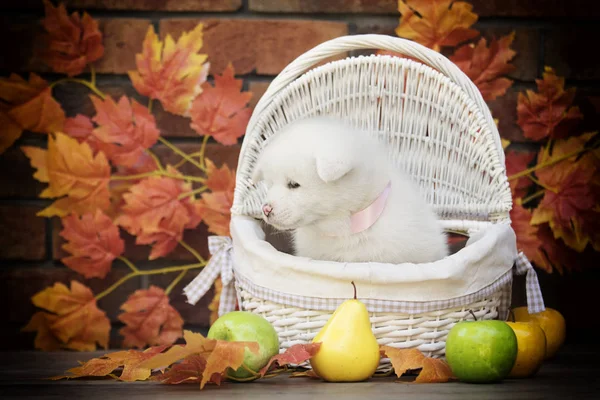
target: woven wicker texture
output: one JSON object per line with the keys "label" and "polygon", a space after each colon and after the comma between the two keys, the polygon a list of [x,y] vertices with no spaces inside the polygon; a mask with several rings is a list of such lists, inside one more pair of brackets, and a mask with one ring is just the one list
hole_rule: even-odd
{"label": "woven wicker texture", "polygon": [[[392,157],[399,167],[405,168],[421,186],[428,202],[434,207],[446,229],[470,234],[494,223],[510,223],[509,214],[512,202],[504,165],[504,157],[499,135],[491,115],[477,88],[452,62],[435,52],[411,41],[380,35],[359,35],[339,38],[322,44],[302,55],[281,72],[258,103],[248,126],[239,159],[232,215],[258,217],[265,187],[250,180],[256,161],[271,137],[287,124],[300,118],[324,114],[340,117],[385,143],[393,150]],[[416,348],[431,356],[443,356],[447,331],[458,321],[472,317],[468,310],[472,310],[479,319],[497,319],[499,307],[507,290],[506,284],[494,293],[458,307],[417,314],[405,313],[371,313],[373,329],[380,343],[405,348]],[[330,311],[314,310],[287,306],[253,296],[236,281],[241,308],[262,315],[274,325],[280,336],[282,350],[294,344],[310,341],[331,315]],[[318,67],[314,66],[329,57],[351,50],[374,48],[397,51],[422,61],[386,56],[357,57],[334,61]],[[380,368],[389,368],[384,359]]]}

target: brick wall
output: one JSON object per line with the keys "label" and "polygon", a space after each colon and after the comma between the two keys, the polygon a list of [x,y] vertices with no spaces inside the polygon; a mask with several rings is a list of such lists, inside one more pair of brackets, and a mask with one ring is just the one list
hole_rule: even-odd
{"label": "brick wall", "polygon": [[[152,23],[162,36],[170,33],[176,37],[200,21],[205,23],[205,45],[202,51],[208,53],[212,73],[220,72],[230,60],[243,79],[245,87],[254,92],[254,104],[266,89],[269,81],[291,60],[322,41],[347,34],[372,33],[391,34],[398,23],[397,0],[109,0],[65,0],[69,9],[85,9],[98,19],[105,38],[105,55],[96,65],[100,89],[113,96],[126,95],[140,99],[126,76],[127,71],[135,68],[134,56],[139,50],[148,26]],[[518,53],[514,63],[518,68],[512,75],[515,83],[506,96],[489,104],[495,116],[500,119],[500,131],[505,138],[521,143],[523,151],[528,151],[528,144],[515,124],[517,92],[534,86],[533,80],[540,76],[544,65],[552,66],[583,94],[592,96],[597,101],[600,94],[600,67],[592,45],[600,18],[600,8],[595,1],[575,0],[471,0],[480,19],[476,26],[487,37],[517,31],[514,46]],[[1,183],[0,190],[0,302],[3,310],[0,347],[32,347],[33,335],[18,332],[35,310],[29,300],[31,295],[56,281],[68,282],[72,278],[81,279],[96,292],[127,272],[117,262],[107,280],[85,280],[61,265],[58,260],[63,256],[58,222],[34,216],[47,203],[37,198],[43,186],[34,180],[27,160],[17,147],[24,144],[42,145],[43,139],[38,135],[26,135],[0,158]],[[40,0],[0,1],[0,73],[36,71],[49,78],[54,77],[33,54],[40,41],[35,40],[41,29],[38,21],[43,12]],[[549,305],[560,309],[567,316],[572,333],[590,326],[584,316],[595,302],[592,296],[599,275],[594,270],[569,276],[539,274]],[[199,145],[199,138],[189,127],[189,121],[162,111],[158,105],[155,115],[162,133],[190,152]],[[118,307],[133,290],[154,283],[165,286],[171,277],[131,279],[116,292],[100,301],[100,305],[115,323]],[[68,114],[91,113],[91,104],[85,98],[87,89],[77,86],[60,86],[54,90]],[[211,293],[195,307],[187,305],[175,289],[172,301],[191,328],[199,329],[208,325],[207,303]],[[239,145],[228,148],[213,143],[208,149],[209,157],[219,163],[236,164]],[[206,255],[206,229],[186,233],[185,239]],[[127,256],[143,265],[148,249],[133,246],[133,238],[127,237]],[[184,250],[177,249],[164,263],[192,260]],[[176,162],[178,157],[159,145],[155,150],[163,161]],[[522,280],[516,282],[518,302]]]}

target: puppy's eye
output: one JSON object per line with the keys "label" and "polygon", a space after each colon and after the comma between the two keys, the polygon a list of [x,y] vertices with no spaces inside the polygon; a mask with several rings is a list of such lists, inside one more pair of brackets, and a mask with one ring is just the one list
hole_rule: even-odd
{"label": "puppy's eye", "polygon": [[300,187],[300,184],[296,182],[292,181],[288,181],[288,183],[287,185],[289,189],[295,189]]}

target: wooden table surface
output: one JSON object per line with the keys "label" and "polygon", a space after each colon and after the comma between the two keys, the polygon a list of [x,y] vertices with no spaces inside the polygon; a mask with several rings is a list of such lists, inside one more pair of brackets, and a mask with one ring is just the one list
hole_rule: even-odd
{"label": "wooden table surface", "polygon": [[138,382],[128,383],[105,379],[87,379],[51,381],[42,378],[62,374],[69,368],[76,366],[78,360],[84,361],[105,353],[86,353],[64,352],[49,353],[37,352],[0,352],[0,399],[58,398],[65,399],[123,399],[127,400],[140,399],[163,399],[174,400],[207,398],[213,400],[237,397],[244,399],[319,399],[339,396],[345,399],[387,399],[402,400],[417,399],[421,400],[450,399],[507,399],[511,400],[560,399],[600,399],[600,367],[598,361],[599,351],[588,346],[566,346],[555,360],[546,363],[535,378],[523,380],[507,380],[498,384],[469,384],[456,382],[441,384],[396,383],[393,378],[376,378],[362,383],[327,383],[306,378],[291,378],[284,376],[247,383],[224,382],[221,387],[210,385],[200,392],[198,384],[167,385],[153,382]]}

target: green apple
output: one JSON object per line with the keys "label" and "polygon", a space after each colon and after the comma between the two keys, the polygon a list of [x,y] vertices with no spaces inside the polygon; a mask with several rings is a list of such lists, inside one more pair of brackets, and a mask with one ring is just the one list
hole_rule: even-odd
{"label": "green apple", "polygon": [[[210,328],[206,338],[228,341],[244,341],[257,342],[259,345],[259,352],[257,355],[246,348],[245,352],[244,364],[254,371],[258,371],[266,365],[271,357],[279,353],[279,339],[277,333],[272,325],[263,317],[257,314],[245,311],[234,311],[223,315],[216,320]],[[231,370],[227,371],[229,375],[236,378],[250,378],[252,374],[242,367],[235,371]]]}
{"label": "green apple", "polygon": [[454,375],[462,381],[474,383],[497,382],[508,376],[516,360],[518,349],[517,339],[513,330],[507,323],[497,320],[481,320],[479,321],[463,321],[456,324],[449,332],[446,342],[446,359]]}

